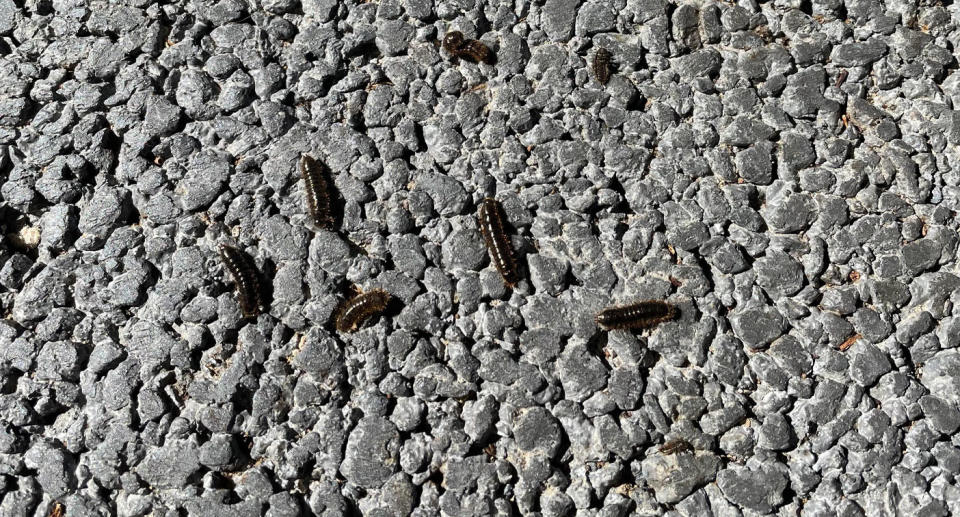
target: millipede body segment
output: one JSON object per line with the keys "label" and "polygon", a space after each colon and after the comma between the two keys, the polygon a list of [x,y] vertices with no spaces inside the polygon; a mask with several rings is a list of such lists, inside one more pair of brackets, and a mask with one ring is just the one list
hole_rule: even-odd
{"label": "millipede body segment", "polygon": [[487,45],[477,40],[466,39],[462,33],[458,31],[452,31],[446,34],[442,42],[443,47],[448,53],[457,58],[465,58],[473,62],[491,64],[493,63],[493,54]]}
{"label": "millipede body segment", "polygon": [[593,70],[596,78],[599,83],[604,85],[609,81],[611,73],[611,68],[612,54],[605,48],[601,47],[597,49],[594,55],[593,64]]}
{"label": "millipede body segment", "polygon": [[342,333],[348,333],[356,331],[367,319],[383,312],[386,308],[391,298],[389,293],[381,289],[373,289],[343,302],[337,310],[335,321],[336,329]]}
{"label": "millipede body segment", "polygon": [[629,305],[603,309],[596,317],[597,324],[605,330],[624,329],[642,329],[651,328],[662,322],[675,318],[677,311],[674,305],[660,301],[643,301]]}
{"label": "millipede body segment", "polygon": [[314,223],[317,227],[331,230],[335,229],[331,206],[331,190],[328,173],[322,163],[308,155],[303,155],[299,164],[300,173],[304,181],[308,208]]}
{"label": "millipede body segment", "polygon": [[478,215],[479,226],[489,252],[492,261],[507,285],[513,287],[520,279],[517,262],[512,244],[506,230],[502,208],[499,202],[492,198],[485,198],[481,204]]}
{"label": "millipede body segment", "polygon": [[260,313],[261,297],[261,289],[259,276],[257,270],[247,256],[242,251],[222,243],[219,247],[219,253],[226,267],[233,277],[236,286],[239,304],[244,317],[249,318],[255,317]]}

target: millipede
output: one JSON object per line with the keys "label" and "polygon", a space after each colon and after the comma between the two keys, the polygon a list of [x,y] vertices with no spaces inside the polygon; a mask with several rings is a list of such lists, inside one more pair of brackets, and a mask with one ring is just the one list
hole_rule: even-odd
{"label": "millipede", "polygon": [[520,279],[517,262],[512,244],[506,230],[502,208],[499,202],[492,198],[486,198],[482,201],[478,214],[479,227],[489,252],[491,259],[506,285],[513,287]]}
{"label": "millipede", "polygon": [[666,443],[659,447],[659,452],[668,455],[692,451],[693,447],[687,440],[677,438]]}
{"label": "millipede", "polygon": [[444,36],[442,43],[444,49],[451,55],[456,58],[464,58],[477,63],[493,64],[493,54],[488,46],[478,40],[466,39],[462,33],[458,31],[451,31]]}
{"label": "millipede", "polygon": [[332,230],[334,226],[331,205],[331,189],[327,171],[322,163],[308,155],[303,155],[299,164],[300,173],[304,181],[308,208],[314,223],[317,227]]}
{"label": "millipede", "polygon": [[337,309],[335,320],[336,329],[342,333],[350,333],[356,331],[368,319],[383,312],[391,300],[391,294],[381,289],[373,289],[345,301]]}
{"label": "millipede", "polygon": [[624,329],[644,329],[651,328],[662,322],[676,318],[677,310],[674,305],[661,301],[649,300],[623,306],[605,308],[596,315],[596,323],[605,330]]}
{"label": "millipede", "polygon": [[609,81],[611,73],[611,66],[612,54],[605,47],[601,47],[594,53],[593,66],[593,70],[597,80],[600,84],[604,85]]}
{"label": "millipede", "polygon": [[229,245],[222,244],[218,247],[220,255],[226,267],[233,277],[236,286],[239,304],[244,317],[249,318],[255,317],[260,313],[261,297],[261,287],[258,272],[249,259],[243,252]]}

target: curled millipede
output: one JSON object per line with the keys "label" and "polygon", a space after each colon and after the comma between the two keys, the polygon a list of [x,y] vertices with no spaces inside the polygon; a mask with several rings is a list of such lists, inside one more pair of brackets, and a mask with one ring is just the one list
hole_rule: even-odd
{"label": "curled millipede", "polygon": [[337,310],[335,321],[336,329],[342,333],[348,333],[356,331],[368,318],[383,312],[386,308],[391,298],[389,293],[381,289],[373,289],[343,302]]}
{"label": "curled millipede", "polygon": [[612,55],[606,48],[600,47],[595,53],[593,61],[593,70],[597,80],[601,84],[605,85],[609,81],[611,73],[611,65]]}
{"label": "curled millipede", "polygon": [[308,155],[303,155],[299,164],[300,173],[304,181],[308,207],[314,223],[317,227],[332,230],[334,226],[334,220],[332,215],[330,194],[331,190],[327,172],[322,163]]}
{"label": "curled millipede", "polygon": [[499,202],[492,198],[485,198],[482,202],[478,214],[479,226],[489,252],[491,259],[507,285],[512,287],[520,280],[518,266],[511,241],[506,232],[502,208]]}
{"label": "curled millipede", "polygon": [[463,34],[458,31],[451,31],[445,35],[442,44],[445,50],[455,58],[464,58],[477,63],[493,64],[493,54],[488,46],[477,40],[465,39]]}
{"label": "curled millipede", "polygon": [[628,305],[603,309],[596,317],[597,324],[605,330],[622,329],[640,329],[651,328],[662,322],[670,320],[676,317],[677,310],[674,305],[660,301],[644,301]]}
{"label": "curled millipede", "polygon": [[239,304],[244,317],[249,318],[255,317],[260,313],[261,297],[261,287],[258,272],[246,255],[238,249],[222,243],[219,247],[220,255],[226,267],[233,277],[237,290]]}
{"label": "curled millipede", "polygon": [[678,438],[665,443],[659,448],[659,452],[668,455],[691,451],[693,447],[689,442],[681,438]]}

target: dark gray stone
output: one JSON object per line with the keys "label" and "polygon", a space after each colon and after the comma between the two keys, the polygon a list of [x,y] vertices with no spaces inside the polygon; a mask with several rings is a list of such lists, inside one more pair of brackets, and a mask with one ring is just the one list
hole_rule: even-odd
{"label": "dark gray stone", "polygon": [[757,276],[757,283],[775,298],[783,296],[791,296],[800,291],[804,283],[804,277],[802,267],[799,262],[789,255],[772,249],[766,256],[759,258],[753,266]]}
{"label": "dark gray stone", "polygon": [[850,359],[850,376],[852,380],[861,386],[867,387],[872,385],[878,378],[892,369],[889,358],[876,346],[870,343],[860,341],[847,350],[847,355]]}
{"label": "dark gray stone", "polygon": [[927,361],[922,370],[921,382],[931,393],[956,406],[960,406],[960,351],[955,349],[941,351]]}
{"label": "dark gray stone", "polygon": [[788,77],[786,87],[783,93],[783,110],[792,117],[800,118],[813,117],[822,109],[826,108],[827,102],[823,96],[826,80],[826,74],[822,66],[812,66]]}
{"label": "dark gray stone", "polygon": [[147,103],[146,113],[144,121],[144,126],[148,135],[157,137],[171,133],[178,127],[181,115],[181,109],[164,97],[158,96],[153,96]]}
{"label": "dark gray stone", "polygon": [[880,38],[876,37],[862,42],[856,42],[843,44],[835,47],[830,56],[832,61],[839,66],[865,66],[873,63],[881,59],[887,52],[888,46]]}
{"label": "dark gray stone", "polygon": [[549,38],[554,41],[565,41],[573,35],[575,21],[580,3],[579,0],[547,0],[543,6],[542,24],[544,30]]}
{"label": "dark gray stone", "polygon": [[761,214],[772,229],[780,233],[796,233],[807,228],[817,218],[817,207],[815,202],[806,194],[787,193],[784,199],[778,199],[774,204],[769,200],[761,210]]}
{"label": "dark gray stone", "polygon": [[376,43],[378,48],[386,55],[391,56],[399,54],[406,51],[415,33],[415,28],[402,20],[390,20],[380,24],[379,28],[376,35]]}
{"label": "dark gray stone", "polygon": [[714,49],[703,49],[675,59],[673,61],[673,66],[681,76],[686,79],[691,79],[701,77],[708,77],[716,74],[719,70],[723,61],[722,56]]}
{"label": "dark gray stone", "polygon": [[513,432],[517,445],[522,451],[543,454],[549,457],[554,457],[560,445],[562,434],[561,428],[556,418],[545,408],[536,407],[523,410],[514,422]]}
{"label": "dark gray stone", "polygon": [[560,380],[567,398],[572,400],[581,401],[585,400],[595,392],[601,389],[606,385],[608,372],[601,362],[582,345],[568,345],[559,361],[559,372]]}
{"label": "dark gray stone", "polygon": [[0,0],[0,35],[6,36],[14,27],[16,16],[19,12],[15,3],[13,0]]}
{"label": "dark gray stone", "polygon": [[254,108],[262,126],[270,135],[279,136],[285,133],[292,123],[291,110],[287,107],[275,102],[266,101],[254,103]]}
{"label": "dark gray stone", "polygon": [[932,239],[923,238],[916,241],[905,244],[901,249],[904,264],[912,274],[917,274],[934,266],[939,260],[941,256],[941,244]]}
{"label": "dark gray stone", "polygon": [[720,471],[717,475],[717,483],[726,498],[737,505],[759,512],[770,513],[784,502],[784,493],[790,481],[781,471],[767,468],[755,470],[739,467],[732,467]]}
{"label": "dark gray stone", "polygon": [[577,9],[573,10],[576,14],[575,34],[579,37],[590,36],[598,33],[611,31],[615,28],[616,22],[616,15],[609,4],[602,2],[587,1]]}
{"label": "dark gray stone", "polygon": [[813,165],[816,159],[816,155],[810,140],[795,132],[788,132],[781,135],[780,142],[780,162],[790,171],[798,171],[806,167]]}
{"label": "dark gray stone", "polygon": [[[774,135],[774,130],[756,117],[750,116],[738,116],[731,123],[721,130],[720,135],[720,143],[733,146],[745,147],[764,142]],[[767,148],[767,153],[769,156],[769,148]]]}
{"label": "dark gray stone", "polygon": [[694,454],[660,455],[647,456],[642,462],[642,469],[643,477],[654,491],[657,501],[668,504],[678,502],[708,483],[714,480],[720,464],[719,460],[714,454],[698,452]]}
{"label": "dark gray stone", "polygon": [[104,237],[115,227],[124,221],[127,211],[127,205],[130,194],[124,189],[102,185],[96,189],[92,198],[80,211],[79,228],[82,232],[100,237]]}
{"label": "dark gray stone", "polygon": [[727,274],[734,274],[744,271],[749,267],[746,256],[741,247],[735,244],[728,242],[724,242],[713,254],[710,258],[711,264],[721,272]]}
{"label": "dark gray stone", "polygon": [[941,433],[948,435],[955,433],[960,426],[960,410],[955,406],[934,395],[925,395],[918,400],[926,418],[928,418],[932,427]]}
{"label": "dark gray stone", "polygon": [[176,440],[170,440],[162,446],[149,448],[143,460],[134,467],[135,472],[150,486],[160,489],[176,489],[187,485],[191,478],[200,468],[198,447],[192,441]]}
{"label": "dark gray stone", "polygon": [[796,440],[791,425],[784,416],[778,413],[774,413],[766,416],[757,434],[757,446],[769,450],[780,451],[792,449]]}
{"label": "dark gray stone", "polygon": [[782,315],[774,307],[764,306],[744,309],[736,313],[730,317],[731,325],[735,335],[747,345],[754,349],[760,349],[771,343],[784,332],[786,323]]}
{"label": "dark gray stone", "polygon": [[398,456],[400,448],[400,437],[396,426],[387,419],[380,417],[363,417],[351,432],[347,441],[345,455],[339,470],[348,481],[366,489],[375,489],[381,487],[398,468]]}

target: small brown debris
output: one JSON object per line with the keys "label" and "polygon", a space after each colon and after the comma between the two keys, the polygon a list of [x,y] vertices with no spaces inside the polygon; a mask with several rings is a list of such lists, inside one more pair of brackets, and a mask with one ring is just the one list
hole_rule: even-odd
{"label": "small brown debris", "polygon": [[855,344],[862,336],[861,334],[856,334],[849,337],[843,342],[839,345],[838,349],[841,351],[845,351]]}
{"label": "small brown debris", "polygon": [[665,443],[658,449],[662,454],[669,455],[692,451],[693,447],[689,442],[681,438],[678,438]]}

